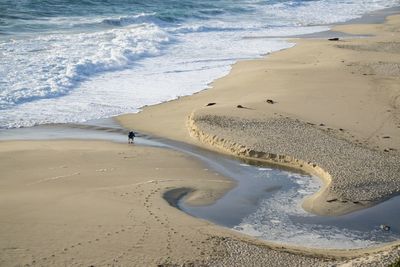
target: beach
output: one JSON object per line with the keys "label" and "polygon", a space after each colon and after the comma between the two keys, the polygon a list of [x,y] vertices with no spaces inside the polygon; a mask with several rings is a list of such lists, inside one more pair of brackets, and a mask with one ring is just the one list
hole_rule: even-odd
{"label": "beach", "polygon": [[[234,66],[231,74],[213,83],[212,89],[175,101],[146,108],[143,112],[133,116],[125,115],[118,118],[122,124],[152,134],[193,143],[200,140],[197,144],[221,148],[230,153],[245,157],[264,158],[278,163],[278,156],[287,157],[282,163],[304,169],[324,179],[327,185],[316,200],[308,202],[306,208],[321,214],[341,214],[387,198],[396,194],[400,190],[398,182],[400,137],[399,108],[399,50],[397,37],[399,18],[393,15],[385,25],[370,25],[338,26],[333,30],[362,35],[373,35],[374,37],[360,37],[338,41],[304,39],[296,41],[298,46],[274,54],[262,60],[240,62]],[[276,103],[269,105],[268,98]],[[216,103],[210,107],[207,103]]]}
{"label": "beach", "polygon": [[[400,42],[400,15],[393,15],[381,24],[352,24],[335,26],[329,34],[340,38],[331,41],[326,38],[294,38],[294,47],[271,54],[262,59],[241,61],[235,64],[228,75],[213,82],[207,90],[171,101],[146,107],[139,113],[121,115],[115,119],[125,128],[152,136],[165,138],[248,159],[255,159],[307,172],[321,179],[325,183],[321,190],[304,201],[303,208],[312,213],[328,216],[339,215],[369,207],[398,194],[400,190]],[[181,152],[149,146],[120,144],[104,141],[60,140],[48,141],[0,141],[0,167],[2,171],[0,205],[0,266],[272,266],[387,266],[400,258],[400,248],[398,242],[381,247],[353,250],[325,250],[290,246],[266,242],[185,214],[174,206],[183,195],[191,205],[210,205],[236,185],[232,180],[210,170],[200,162]]]}
{"label": "beach", "polygon": [[[342,32],[357,36],[352,38],[341,38],[337,41],[314,39],[292,40],[297,43],[296,47],[272,54],[263,60],[238,62],[229,75],[213,83],[211,89],[186,98],[147,108],[143,112],[133,116],[126,115],[119,118],[123,125],[139,127],[142,131],[198,144],[246,158],[254,158],[302,169],[324,180],[325,186],[322,190],[305,201],[302,207],[314,213],[326,215],[339,215],[370,206],[398,194],[399,190],[398,178],[400,137],[399,108],[399,49],[398,44],[399,16],[392,16],[383,24],[342,25],[333,28],[337,36]],[[162,127],[155,128],[148,121],[160,120]]]}

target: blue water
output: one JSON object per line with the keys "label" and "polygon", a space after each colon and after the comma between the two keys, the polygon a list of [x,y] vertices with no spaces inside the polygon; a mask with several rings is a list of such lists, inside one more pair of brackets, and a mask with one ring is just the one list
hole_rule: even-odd
{"label": "blue water", "polygon": [[192,94],[207,87],[210,82],[228,73],[232,64],[239,60],[255,58],[293,45],[284,40],[285,36],[322,31],[328,29],[327,25],[359,17],[367,12],[400,5],[400,0],[316,0],[312,1],[256,0],[202,0],[198,1],[180,0],[147,0],[110,0],[106,1],[58,0],[49,1],[37,0],[0,0],[0,128],[10,128],[56,122],[76,122],[106,117],[128,112],[138,112],[142,106],[154,104],[184,95]]}

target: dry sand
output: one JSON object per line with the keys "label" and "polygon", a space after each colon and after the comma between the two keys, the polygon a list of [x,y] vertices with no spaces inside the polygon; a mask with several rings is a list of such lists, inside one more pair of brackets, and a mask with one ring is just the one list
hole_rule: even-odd
{"label": "dry sand", "polygon": [[[147,108],[137,115],[126,115],[119,118],[124,125],[157,135],[189,142],[197,142],[190,139],[187,127],[189,123],[190,133],[213,148],[217,147],[240,156],[263,158],[269,160],[275,156],[287,157],[279,162],[302,168],[324,179],[326,186],[323,191],[308,200],[305,207],[318,214],[341,214],[370,205],[400,192],[400,156],[400,16],[390,16],[385,24],[367,25],[349,25],[337,26],[335,30],[353,34],[374,35],[369,37],[329,41],[325,39],[308,39],[296,40],[296,47],[270,55],[266,59],[240,62],[233,66],[231,74],[214,82],[213,88],[189,97]],[[266,103],[271,98],[275,104]],[[217,103],[208,107],[206,103]],[[237,108],[238,104],[245,108]]]}
{"label": "dry sand", "polygon": [[[232,182],[211,172],[194,160],[176,152],[156,148],[133,146],[96,141],[70,141],[26,142],[0,142],[0,266],[181,266],[329,266],[345,264],[352,266],[385,266],[400,256],[398,245],[372,250],[330,251],[283,247],[256,240],[186,215],[168,204],[162,196],[171,190],[178,195],[185,191],[197,190],[189,197],[194,204],[210,203],[233,186]],[[299,44],[295,48],[276,53],[262,60],[240,62],[233,67],[231,74],[215,82],[212,89],[174,101],[146,108],[139,114],[121,116],[119,120],[127,127],[151,134],[236,153],[241,149],[248,152],[250,157],[282,153],[288,164],[310,164],[306,169],[326,179],[327,188],[337,188],[336,194],[346,194],[346,187],[358,181],[358,169],[351,169],[354,175],[343,180],[340,174],[348,172],[355,158],[366,151],[386,164],[398,158],[400,146],[399,97],[399,41],[400,16],[390,17],[386,24],[340,26],[335,29],[351,33],[372,34],[376,37],[330,42],[326,40],[295,40]],[[391,181],[376,174],[383,191],[378,191],[382,198],[398,191],[398,187],[389,192],[387,186],[398,186],[398,177],[388,170]],[[329,157],[338,158],[350,164],[346,169],[342,166],[327,167]],[[336,143],[344,142],[358,152],[330,150]],[[289,139],[291,135],[275,133],[287,130],[295,125],[301,138]],[[321,213],[330,211],[314,199],[308,208]],[[265,142],[273,133],[284,138],[273,145]],[[355,206],[335,201],[344,213]],[[212,147],[190,136],[190,132],[205,141],[212,136]],[[275,104],[266,103],[266,99],[274,99]],[[204,107],[210,102],[218,103],[214,106]],[[317,140],[324,149],[313,145]],[[267,131],[272,122],[274,132]],[[291,144],[301,141],[303,146]],[[231,143],[227,150],[223,143]],[[315,158],[305,158],[315,153]],[[237,125],[245,123],[242,129]]]}
{"label": "dry sand", "polygon": [[[232,182],[212,172],[186,156],[169,150],[96,141],[22,141],[16,142],[0,142],[0,167],[2,171],[0,182],[0,266],[330,266],[347,262],[358,255],[366,256],[378,250],[336,251],[311,250],[268,244],[192,217],[171,206],[163,199],[164,194],[169,194],[169,200],[186,189],[196,190],[197,194],[190,197],[193,204],[210,203],[233,186]],[[377,249],[386,252],[372,258],[370,266],[384,266],[384,263],[393,261],[399,252],[396,246],[389,249]]]}
{"label": "dry sand", "polygon": [[209,194],[206,200],[211,201],[230,188],[233,184],[184,156],[169,150],[92,141],[72,141],[30,142],[0,142],[0,167],[1,171],[0,188],[0,266],[91,266],[107,265],[120,266],[150,266],[167,263],[172,259],[175,263],[194,262],[205,257],[201,255],[212,255],[213,241],[203,228],[210,224],[181,214],[178,210],[170,206],[162,197],[165,190],[177,187],[190,187]]}
{"label": "dry sand", "polygon": [[[133,127],[138,130],[179,140],[193,141],[188,135],[186,124],[187,117],[194,111],[205,107],[207,103],[213,102],[218,103],[206,109],[226,107],[226,113],[239,116],[264,117],[275,113],[282,114],[317,124],[323,123],[327,129],[344,129],[349,140],[383,150],[391,148],[400,150],[400,125],[399,121],[400,89],[400,57],[399,16],[391,16],[385,24],[336,26],[334,29],[356,34],[370,34],[374,37],[347,39],[336,42],[317,39],[298,39],[296,47],[272,54],[261,60],[245,61],[235,64],[230,74],[214,82],[211,90],[206,90],[192,96],[183,97],[178,100],[147,107],[141,113],[123,115],[117,119],[129,128]],[[274,99],[278,104],[271,105],[265,104],[267,99]],[[235,110],[238,104],[251,109]]]}
{"label": "dry sand", "polygon": [[98,141],[23,141],[19,142],[0,142],[0,168],[2,172],[0,183],[0,266],[267,266],[277,266],[289,264],[300,266],[326,266],[329,262],[348,256],[345,252],[333,253],[328,257],[321,251],[312,252],[280,247],[273,249],[269,246],[207,222],[191,217],[168,204],[162,196],[168,193],[170,200],[185,189],[196,190],[197,194],[189,196],[192,204],[209,203],[233,186],[232,182],[214,173],[195,161],[179,153],[163,149],[111,143]]}
{"label": "dry sand", "polygon": [[[369,35],[364,37],[331,41],[324,39],[307,39],[293,40],[298,44],[293,48],[269,55],[266,59],[240,62],[234,65],[231,74],[214,82],[211,89],[174,101],[146,108],[138,114],[120,116],[119,121],[126,127],[161,136],[184,141],[246,157],[256,157],[303,169],[325,180],[325,188],[304,202],[304,207],[313,212],[327,215],[342,214],[374,204],[400,192],[400,52],[400,15],[388,17],[384,24],[341,25],[333,29],[352,34]],[[352,261],[353,265],[386,265],[392,260],[378,259],[384,255],[395,258],[399,250],[373,256],[369,260],[359,259],[359,263]],[[266,103],[268,99],[273,99],[273,104]],[[216,105],[207,106],[208,102]]]}

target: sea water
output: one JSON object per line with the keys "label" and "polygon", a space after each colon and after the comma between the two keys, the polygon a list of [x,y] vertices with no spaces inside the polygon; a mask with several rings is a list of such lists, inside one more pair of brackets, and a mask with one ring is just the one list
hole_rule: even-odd
{"label": "sea water", "polygon": [[329,24],[349,20],[374,10],[400,5],[400,0],[197,0],[12,0],[0,0],[0,128],[22,127],[48,123],[79,122],[131,112],[138,112],[141,107],[192,94],[208,87],[210,82],[228,73],[232,64],[239,60],[252,59],[294,45],[285,41],[284,37],[327,30]]}

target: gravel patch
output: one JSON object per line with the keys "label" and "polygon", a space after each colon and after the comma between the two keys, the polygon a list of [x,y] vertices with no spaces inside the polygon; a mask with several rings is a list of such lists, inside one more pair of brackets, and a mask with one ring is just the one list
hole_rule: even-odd
{"label": "gravel patch", "polygon": [[210,143],[229,150],[235,154],[257,157],[265,157],[264,153],[273,153],[279,155],[289,156],[289,158],[298,159],[308,163],[313,166],[317,166],[331,175],[331,183],[328,189],[330,194],[336,196],[342,201],[358,202],[363,201],[381,201],[400,192],[400,155],[396,153],[390,153],[376,150],[358,145],[320,129],[313,125],[289,118],[277,117],[266,118],[261,120],[205,114],[195,114],[190,119],[195,128],[191,128],[192,133],[197,130],[197,135],[201,134],[209,136]]}

